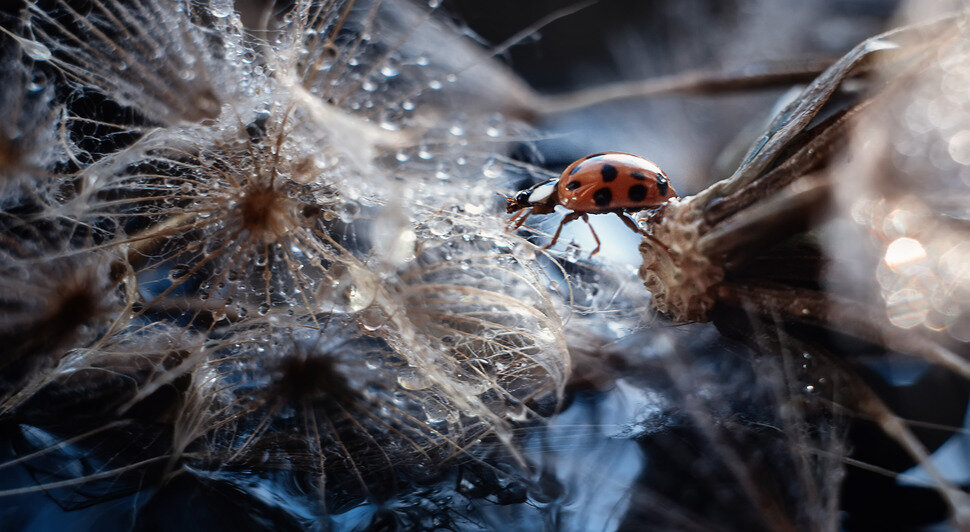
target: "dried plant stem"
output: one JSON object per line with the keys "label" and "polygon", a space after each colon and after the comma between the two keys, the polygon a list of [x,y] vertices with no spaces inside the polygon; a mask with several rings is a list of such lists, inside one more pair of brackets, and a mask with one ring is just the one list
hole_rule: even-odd
{"label": "dried plant stem", "polygon": [[959,529],[966,529],[970,524],[970,497],[946,479],[933,462],[927,449],[898,416],[894,414],[886,404],[868,387],[860,386],[852,391],[856,394],[855,406],[861,412],[874,419],[884,432],[902,446],[911,457],[919,463],[934,482],[934,486],[939,492],[953,511],[953,517]]}
{"label": "dried plant stem", "polygon": [[805,175],[797,182],[745,210],[744,215],[728,218],[705,232],[697,240],[697,250],[708,257],[724,257],[723,262],[728,266],[742,262],[742,257],[762,252],[773,244],[792,234],[810,228],[810,222],[821,214],[830,196],[831,183],[825,174]]}
{"label": "dried plant stem", "polygon": [[738,307],[750,306],[758,314],[777,312],[786,321],[833,327],[840,331],[889,349],[916,355],[947,368],[970,380],[970,363],[958,354],[917,332],[900,330],[874,311],[871,306],[829,293],[789,287],[775,287],[764,284],[740,284],[725,282],[717,287],[717,297],[723,303]]}
{"label": "dried plant stem", "polygon": [[739,68],[698,70],[650,79],[601,85],[588,89],[560,95],[536,95],[535,109],[542,115],[560,114],[609,102],[668,95],[708,95],[792,85],[811,81],[833,63],[833,58],[810,58],[801,60],[769,61],[749,64]]}

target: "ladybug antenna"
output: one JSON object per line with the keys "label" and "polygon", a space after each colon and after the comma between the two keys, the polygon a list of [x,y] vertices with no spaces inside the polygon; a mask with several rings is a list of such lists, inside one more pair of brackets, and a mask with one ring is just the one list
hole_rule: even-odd
{"label": "ladybug antenna", "polygon": [[511,214],[520,210],[527,206],[522,204],[516,200],[514,196],[509,196],[502,193],[495,193],[505,199],[507,203],[507,213]]}

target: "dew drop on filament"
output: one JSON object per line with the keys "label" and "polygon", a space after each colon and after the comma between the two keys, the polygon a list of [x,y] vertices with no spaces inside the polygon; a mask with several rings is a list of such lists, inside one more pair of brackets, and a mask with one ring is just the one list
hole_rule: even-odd
{"label": "dew drop on filament", "polygon": [[209,6],[210,8],[210,13],[217,18],[225,18],[232,14],[234,9],[233,6],[233,0],[210,0]]}
{"label": "dew drop on filament", "polygon": [[18,37],[14,37],[19,43],[22,50],[27,56],[36,61],[46,61],[52,59],[52,53],[48,47],[38,42]]}

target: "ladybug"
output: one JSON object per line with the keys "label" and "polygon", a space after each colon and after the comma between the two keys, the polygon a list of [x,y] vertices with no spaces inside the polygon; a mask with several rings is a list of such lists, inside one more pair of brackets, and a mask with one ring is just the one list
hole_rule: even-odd
{"label": "ladybug", "polygon": [[[665,173],[656,164],[642,157],[620,152],[605,152],[586,156],[570,164],[559,177],[550,179],[518,192],[513,197],[506,197],[508,214],[516,213],[508,222],[511,229],[519,229],[531,214],[546,214],[554,212],[555,205],[560,205],[572,211],[563,218],[550,242],[543,249],[549,248],[556,243],[564,225],[580,218],[589,225],[588,214],[615,213],[630,228],[636,232],[643,233],[634,220],[626,214],[660,206],[677,195]],[[595,231],[589,226],[597,246],[590,255],[594,255],[600,250],[600,241]]]}

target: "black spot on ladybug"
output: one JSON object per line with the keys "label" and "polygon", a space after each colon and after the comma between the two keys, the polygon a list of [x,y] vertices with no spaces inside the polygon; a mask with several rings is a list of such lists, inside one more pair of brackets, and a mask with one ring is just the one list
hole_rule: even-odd
{"label": "black spot on ladybug", "polygon": [[594,192],[593,199],[596,205],[600,207],[605,207],[609,205],[612,201],[612,191],[608,188],[601,188]]}
{"label": "black spot on ladybug", "polygon": [[636,171],[632,171],[631,175],[634,179],[641,180],[646,180],[646,175],[642,172]]}
{"label": "black spot on ladybug", "polygon": [[568,190],[574,190],[580,187],[581,183],[578,181],[572,181],[568,183],[567,183],[565,187]]}
{"label": "black spot on ladybug", "polygon": [[668,191],[668,183],[666,179],[662,176],[658,175],[656,180],[657,188],[661,196],[666,196]]}
{"label": "black spot on ladybug", "polygon": [[613,165],[606,164],[602,167],[601,172],[602,178],[604,182],[610,182],[616,179],[618,175],[618,171]]}
{"label": "black spot on ladybug", "polygon": [[636,202],[641,202],[646,198],[648,191],[646,186],[639,184],[637,184],[630,187],[628,191],[628,196],[631,201]]}

